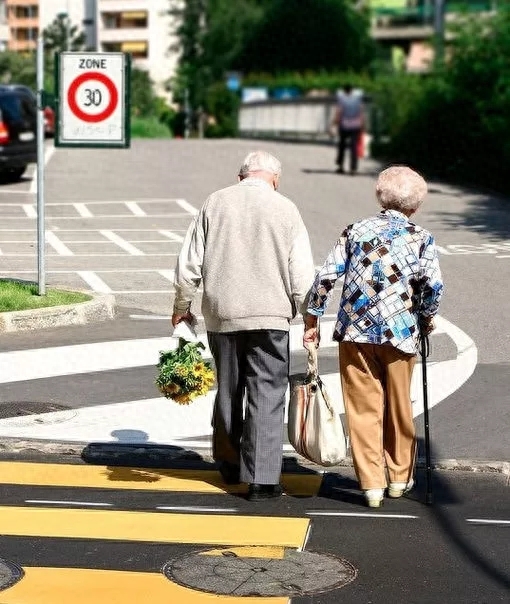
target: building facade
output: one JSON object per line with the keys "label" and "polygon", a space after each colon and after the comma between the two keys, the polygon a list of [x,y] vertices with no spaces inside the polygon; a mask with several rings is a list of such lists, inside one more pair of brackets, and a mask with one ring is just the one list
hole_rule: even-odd
{"label": "building facade", "polygon": [[96,44],[96,0],[0,0],[0,51],[7,50],[18,52],[27,52],[35,50],[38,34],[55,20],[59,14],[69,15],[72,26],[77,26],[79,31],[86,34],[87,48],[95,48]]}
{"label": "building facade", "polygon": [[166,95],[166,83],[175,71],[177,63],[177,53],[170,51],[172,43],[171,18],[168,14],[169,6],[168,0],[97,0],[97,50],[105,52],[126,52],[131,54],[134,66],[147,71],[156,88],[156,92],[162,96]]}

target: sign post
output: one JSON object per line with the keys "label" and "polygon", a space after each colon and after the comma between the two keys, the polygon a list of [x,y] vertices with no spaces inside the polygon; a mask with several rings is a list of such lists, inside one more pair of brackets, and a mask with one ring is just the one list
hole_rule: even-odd
{"label": "sign post", "polygon": [[55,147],[96,147],[126,148],[130,146],[130,55],[121,52],[99,53],[63,52],[56,55],[56,81],[57,115],[55,137]]}
{"label": "sign post", "polygon": [[44,296],[46,292],[45,265],[45,212],[44,193],[45,151],[44,118],[44,43],[43,38],[40,34],[37,40],[37,137],[37,246],[38,252],[37,256],[38,276],[38,295]]}

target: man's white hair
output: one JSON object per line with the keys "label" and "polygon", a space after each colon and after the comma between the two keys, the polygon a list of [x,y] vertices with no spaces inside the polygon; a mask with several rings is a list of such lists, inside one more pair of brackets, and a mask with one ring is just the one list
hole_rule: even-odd
{"label": "man's white hair", "polygon": [[427,185],[424,178],[407,166],[393,166],[381,172],[376,183],[376,194],[379,204],[385,209],[392,209],[403,212],[412,211],[416,211],[421,204],[427,193]]}
{"label": "man's white hair", "polygon": [[239,171],[239,176],[244,177],[248,176],[250,173],[262,171],[279,176],[281,173],[281,164],[278,159],[266,151],[258,150],[249,153],[244,160]]}

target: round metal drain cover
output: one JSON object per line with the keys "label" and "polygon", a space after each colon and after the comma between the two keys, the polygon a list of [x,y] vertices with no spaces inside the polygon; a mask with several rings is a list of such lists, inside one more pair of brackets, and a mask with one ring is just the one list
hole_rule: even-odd
{"label": "round metal drain cover", "polygon": [[168,562],[163,566],[163,571],[167,578],[185,587],[216,594],[234,596],[258,596],[262,597],[281,596],[304,596],[340,588],[353,581],[356,576],[356,569],[347,561],[334,556],[282,547],[242,547],[194,552]]}
{"label": "round metal drain cover", "polygon": [[[13,401],[0,403],[0,419],[6,420],[4,424],[16,426],[21,426],[36,425],[40,424],[44,425],[64,422],[76,416],[77,412],[64,405],[45,402],[21,401]],[[44,414],[52,414],[45,417]]]}
{"label": "round metal drain cover", "polygon": [[16,565],[12,563],[2,559],[0,559],[0,591],[6,589],[10,587],[16,583],[22,578],[24,573],[22,569]]}

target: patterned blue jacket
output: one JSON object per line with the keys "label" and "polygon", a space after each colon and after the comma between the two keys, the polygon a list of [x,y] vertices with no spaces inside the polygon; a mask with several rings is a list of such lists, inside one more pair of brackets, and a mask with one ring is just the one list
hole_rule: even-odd
{"label": "patterned blue jacket", "polygon": [[418,316],[433,317],[437,312],[443,289],[443,284],[434,239],[426,230],[410,222],[405,215],[395,210],[384,210],[375,216],[362,220],[347,227],[333,248],[315,279],[309,296],[308,313],[319,316],[324,314],[336,280],[345,275],[334,340],[376,344],[389,344],[409,354],[416,354],[418,330]]}

